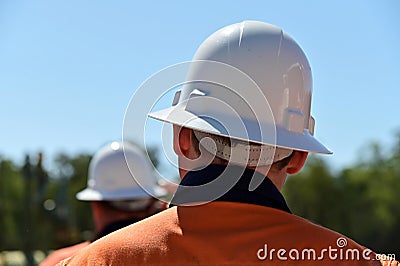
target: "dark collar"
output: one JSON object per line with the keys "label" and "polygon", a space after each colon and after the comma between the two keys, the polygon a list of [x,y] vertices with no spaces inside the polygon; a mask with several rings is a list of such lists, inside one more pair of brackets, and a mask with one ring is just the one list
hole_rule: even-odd
{"label": "dark collar", "polygon": [[113,222],[105,226],[101,231],[97,233],[95,237],[91,242],[93,242],[108,234],[127,226],[136,222],[140,221],[140,219],[128,219],[124,220],[121,220]]}
{"label": "dark collar", "polygon": [[[238,166],[232,166],[216,165],[212,164],[200,170],[194,170],[187,173],[181,182],[176,192],[171,201],[170,206],[179,205],[189,205],[192,203],[216,201],[235,202],[245,203],[259,205],[278,209],[286,212],[291,213],[286,203],[285,199],[269,178],[262,175],[256,171]],[[249,190],[250,181],[253,179],[261,181],[260,185],[252,191]],[[226,193],[225,191],[227,186],[232,186]]]}

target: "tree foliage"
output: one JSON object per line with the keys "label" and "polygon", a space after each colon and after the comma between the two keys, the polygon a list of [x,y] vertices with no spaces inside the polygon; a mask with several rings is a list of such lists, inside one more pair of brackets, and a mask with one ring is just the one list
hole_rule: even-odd
{"label": "tree foliage", "polygon": [[0,235],[0,250],[20,248],[23,244],[22,238],[20,237],[22,228],[17,221],[23,220],[24,206],[23,202],[24,188],[24,184],[22,176],[17,166],[12,161],[0,158],[0,209],[2,216],[0,220],[0,228],[2,228],[2,232]]}
{"label": "tree foliage", "polygon": [[310,157],[303,172],[289,178],[284,188],[284,193],[289,205],[294,213],[316,223],[342,233],[348,236],[363,245],[377,252],[385,254],[396,254],[396,257],[400,257],[399,249],[400,245],[400,194],[400,133],[392,151],[383,151],[379,143],[371,143],[358,163],[351,167],[332,173],[328,165],[319,157]]}

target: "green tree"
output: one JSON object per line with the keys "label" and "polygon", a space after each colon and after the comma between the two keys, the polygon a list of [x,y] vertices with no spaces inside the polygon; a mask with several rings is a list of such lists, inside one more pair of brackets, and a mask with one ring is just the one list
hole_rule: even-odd
{"label": "green tree", "polygon": [[330,171],[329,166],[319,157],[311,156],[302,172],[294,176],[289,177],[283,191],[290,207],[294,213],[316,223],[344,234],[379,253],[400,255],[398,248],[400,244],[399,236],[400,230],[400,179],[400,133],[395,146],[391,152],[383,150],[379,143],[371,143],[363,153],[362,159],[355,165],[334,173]]}
{"label": "green tree", "polygon": [[346,191],[348,205],[347,206],[348,217],[347,215],[348,234],[354,238],[359,239],[369,247],[381,253],[392,253],[399,252],[398,248],[400,243],[398,239],[400,223],[400,207],[398,203],[400,200],[400,185],[399,150],[395,148],[392,152],[383,150],[381,146],[377,143],[372,143],[365,153],[364,159],[350,169],[346,169],[341,172],[339,176]]}
{"label": "green tree", "polygon": [[289,206],[295,214],[304,217],[317,224],[323,225],[334,230],[342,231],[343,229],[340,222],[341,216],[343,211],[341,207],[342,203],[342,193],[337,179],[335,179],[328,166],[320,157],[314,156],[310,156],[303,171],[296,175],[289,177],[284,187],[283,194],[284,194]]}
{"label": "green tree", "polygon": [[2,232],[0,235],[0,250],[19,249],[23,244],[23,239],[21,230],[24,210],[23,198],[24,186],[23,180],[18,168],[11,160],[0,158],[0,210],[1,216],[0,223],[0,228],[2,228]]}
{"label": "green tree", "polygon": [[52,248],[57,248],[81,241],[85,239],[85,236],[81,232],[89,231],[93,229],[92,217],[90,204],[76,200],[75,194],[86,186],[89,164],[92,155],[86,154],[80,154],[76,156],[72,156],[62,153],[57,155],[54,161],[57,168],[57,173],[53,179],[54,184],[52,197],[55,201],[56,205],[55,214],[55,218],[59,224],[56,229],[55,240],[54,238],[55,244]]}

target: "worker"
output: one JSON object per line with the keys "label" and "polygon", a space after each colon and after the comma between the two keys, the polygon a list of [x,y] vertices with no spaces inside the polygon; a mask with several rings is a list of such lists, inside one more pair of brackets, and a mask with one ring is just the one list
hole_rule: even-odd
{"label": "worker", "polygon": [[203,42],[197,51],[187,73],[187,78],[181,90],[176,92],[172,107],[149,114],[149,117],[173,124],[173,148],[178,157],[178,164],[181,181],[168,209],[141,222],[127,227],[92,244],[64,261],[59,265],[210,265],[309,264],[322,263],[326,265],[380,265],[377,254],[347,237],[292,214],[280,192],[288,174],[296,174],[302,169],[309,153],[330,154],[329,150],[314,137],[314,119],[310,114],[312,90],[312,78],[309,62],[298,44],[278,27],[260,21],[245,21],[219,29]]}
{"label": "worker", "polygon": [[[90,163],[89,167],[87,183],[87,188],[77,193],[76,198],[82,201],[89,201],[91,206],[96,235],[91,241],[87,241],[68,247],[57,250],[50,254],[40,265],[54,265],[98,239],[114,231],[150,216],[162,210],[166,207],[164,202],[152,197],[149,193],[160,197],[164,196],[165,192],[161,187],[157,186],[149,164],[142,153],[142,151],[132,144],[127,142],[113,142],[103,147],[95,154]],[[125,160],[129,160],[129,169],[127,164]],[[139,180],[140,186],[135,180]]]}

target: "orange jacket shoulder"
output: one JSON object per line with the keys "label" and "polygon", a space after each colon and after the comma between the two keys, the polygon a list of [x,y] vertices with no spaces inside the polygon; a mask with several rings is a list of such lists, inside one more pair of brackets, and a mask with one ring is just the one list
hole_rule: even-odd
{"label": "orange jacket shoulder", "polygon": [[53,266],[57,264],[59,262],[71,256],[76,252],[89,245],[91,243],[87,241],[75,245],[56,250],[53,252],[43,260],[40,264],[40,266]]}
{"label": "orange jacket shoulder", "polygon": [[[279,249],[286,250],[286,258],[291,250],[315,249],[316,256],[321,257],[321,252],[330,246],[339,250],[338,241],[342,239],[343,249],[353,249],[360,253],[367,249],[352,240],[326,228],[314,224],[300,217],[272,208],[248,204],[225,202],[214,202],[198,206],[174,207],[134,224],[119,230],[93,243],[76,254],[61,265],[114,265],[139,264],[144,265],[161,263],[165,265],[172,264],[178,265],[199,264],[205,265],[226,264],[238,265],[243,264],[288,264],[290,261],[281,261],[276,257]],[[353,260],[345,262],[349,265],[380,265],[378,261]],[[338,261],[322,257],[324,265],[337,265]],[[259,255],[267,248],[268,256],[263,260]],[[294,259],[293,263],[310,264],[310,260],[306,261],[299,261]],[[273,248],[275,253],[270,253]]]}

